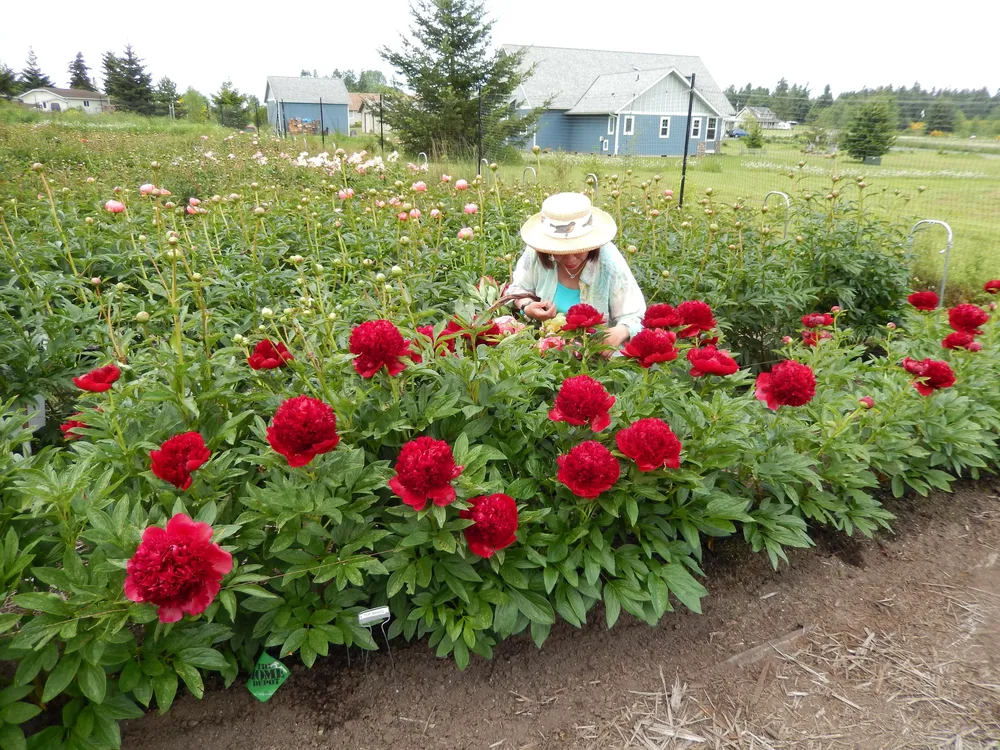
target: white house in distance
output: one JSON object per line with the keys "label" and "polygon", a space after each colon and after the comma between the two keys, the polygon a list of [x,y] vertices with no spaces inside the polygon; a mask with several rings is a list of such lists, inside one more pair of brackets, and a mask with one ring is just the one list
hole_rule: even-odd
{"label": "white house in distance", "polygon": [[24,104],[39,110],[50,112],[58,112],[73,109],[78,109],[89,114],[98,114],[112,111],[112,107],[109,99],[106,95],[99,92],[83,90],[45,87],[29,90],[17,98]]}
{"label": "white house in distance", "polygon": [[[363,125],[362,107],[365,102],[373,103],[377,106],[380,95],[376,93],[349,93],[349,127],[355,128]],[[365,132],[362,126],[362,132]]]}
{"label": "white house in distance", "polygon": [[360,108],[361,126],[361,132],[368,134],[377,134],[381,132],[389,133],[391,129],[388,124],[384,124],[381,120],[381,95],[375,94],[363,100]]}
{"label": "white house in distance", "polygon": [[789,127],[786,123],[783,128],[782,123],[771,109],[766,107],[745,107],[740,110],[736,116],[736,122],[739,127],[745,128],[748,117],[751,116],[755,118],[763,129],[786,129]]}

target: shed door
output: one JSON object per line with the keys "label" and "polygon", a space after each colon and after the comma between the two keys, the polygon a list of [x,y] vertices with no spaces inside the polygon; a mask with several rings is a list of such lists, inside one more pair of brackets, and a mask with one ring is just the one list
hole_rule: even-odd
{"label": "shed door", "polygon": [[60,103],[56,102],[52,101],[54,102],[51,102],[51,111],[56,112],[62,111],[61,110],[61,108]]}

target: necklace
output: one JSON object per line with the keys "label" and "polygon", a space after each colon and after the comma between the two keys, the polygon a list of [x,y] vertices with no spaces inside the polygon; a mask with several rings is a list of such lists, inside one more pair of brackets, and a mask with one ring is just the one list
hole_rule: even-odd
{"label": "necklace", "polygon": [[576,280],[582,271],[581,271],[576,274],[571,273],[567,269],[563,268],[563,269],[570,278],[571,279]]}

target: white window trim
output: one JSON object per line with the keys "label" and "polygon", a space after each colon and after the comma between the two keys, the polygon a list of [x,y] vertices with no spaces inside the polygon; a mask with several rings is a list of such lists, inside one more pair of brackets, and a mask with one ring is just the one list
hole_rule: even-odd
{"label": "white window trim", "polygon": [[[719,118],[715,117],[706,117],[706,140],[716,140],[718,136],[718,128]],[[708,136],[708,132],[714,130],[714,133],[710,139]],[[715,122],[714,126],[710,123]]]}
{"label": "white window trim", "polygon": [[606,152],[605,153],[609,151],[609,140],[605,139],[602,139],[602,152]]}
{"label": "white window trim", "polygon": [[615,135],[617,122],[617,118],[613,115],[609,115],[608,120],[608,126],[607,135]]}
{"label": "white window trim", "polygon": [[[703,117],[693,117],[691,121],[691,139],[697,139],[701,138],[701,128]],[[695,127],[697,123],[697,128]]]}
{"label": "white window trim", "polygon": [[[659,129],[659,138],[669,138],[670,134],[670,130],[671,116],[660,116]],[[664,122],[666,122],[667,130],[666,134],[663,133],[663,128]]]}
{"label": "white window trim", "polygon": [[623,127],[622,131],[622,135],[627,135],[629,136],[634,134],[634,129],[635,119],[634,115],[624,115]]}

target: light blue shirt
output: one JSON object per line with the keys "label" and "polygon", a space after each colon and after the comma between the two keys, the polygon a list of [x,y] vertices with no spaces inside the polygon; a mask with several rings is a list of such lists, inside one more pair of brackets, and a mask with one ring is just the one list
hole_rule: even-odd
{"label": "light blue shirt", "polygon": [[565,314],[574,305],[580,303],[581,295],[579,289],[571,289],[557,282],[556,291],[554,297],[553,302],[558,312]]}
{"label": "light blue shirt", "polygon": [[[610,242],[601,247],[599,258],[587,263],[580,276],[579,301],[591,305],[608,318],[608,326],[625,325],[633,338],[642,328],[642,321],[646,308],[644,297],[626,261],[614,244]],[[527,293],[533,294],[555,304],[558,284],[557,267],[545,268],[540,262],[536,251],[527,246],[517,262],[508,291],[509,294]]]}

